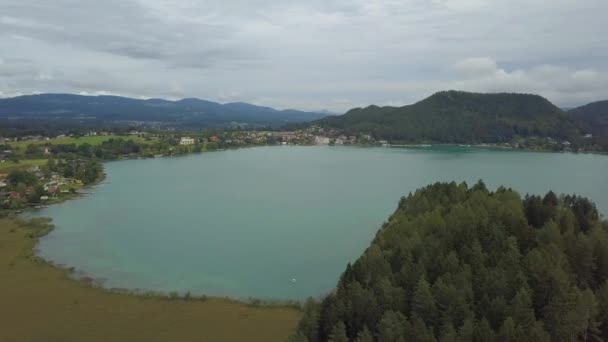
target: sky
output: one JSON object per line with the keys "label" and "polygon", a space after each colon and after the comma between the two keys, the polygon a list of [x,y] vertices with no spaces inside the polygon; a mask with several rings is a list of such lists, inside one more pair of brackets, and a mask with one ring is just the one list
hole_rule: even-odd
{"label": "sky", "polygon": [[283,109],[328,110],[340,113],[354,107],[371,105],[403,105],[413,103],[441,90],[455,89],[467,91],[537,93],[565,108],[608,98],[608,0],[598,0],[286,0],[0,0],[0,97],[40,93],[112,94],[133,97],[175,99],[193,97],[222,102],[241,101]]}

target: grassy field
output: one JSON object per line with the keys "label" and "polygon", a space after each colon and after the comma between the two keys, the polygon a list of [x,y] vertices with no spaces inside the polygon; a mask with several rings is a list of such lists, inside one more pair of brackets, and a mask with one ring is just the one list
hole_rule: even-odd
{"label": "grassy field", "polygon": [[29,144],[42,145],[51,144],[74,144],[79,145],[87,143],[91,145],[99,145],[105,141],[114,138],[121,138],[129,140],[133,140],[142,143],[148,142],[143,138],[135,136],[89,136],[87,137],[83,137],[75,138],[71,137],[59,138],[47,140],[27,140],[9,143],[13,148],[22,151],[26,149]]}
{"label": "grassy field", "polygon": [[14,170],[27,168],[33,166],[39,166],[46,165],[48,159],[29,159],[25,160],[20,160],[17,164],[9,160],[2,163],[0,163],[0,173],[7,173]]}
{"label": "grassy field", "polygon": [[0,219],[0,341],[210,341],[284,341],[294,330],[300,317],[300,312],[287,308],[256,308],[243,304],[220,299],[194,300],[151,298],[112,293],[91,287],[83,282],[70,279],[66,272],[38,260],[32,253],[36,240],[31,235],[34,230],[9,219]]}

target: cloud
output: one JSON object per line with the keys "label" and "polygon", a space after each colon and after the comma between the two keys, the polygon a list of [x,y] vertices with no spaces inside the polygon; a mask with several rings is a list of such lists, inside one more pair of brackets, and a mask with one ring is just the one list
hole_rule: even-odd
{"label": "cloud", "polygon": [[33,91],[87,93],[103,92],[138,97],[196,97],[222,101],[248,101],[283,108],[347,110],[350,106],[410,103],[442,89],[537,92],[560,105],[572,105],[608,97],[606,74],[608,67],[608,37],[602,34],[608,3],[604,0],[554,0],[549,8],[544,0],[515,0],[496,2],[477,0],[285,0],[233,1],[207,0],[80,0],[3,0],[0,18],[0,96]]}
{"label": "cloud", "polygon": [[498,67],[496,62],[489,58],[471,58],[456,63],[454,68],[458,73],[463,70],[472,72],[467,73],[468,78],[454,82],[454,86],[460,89],[475,91],[508,92],[523,92],[540,94],[560,104],[574,104],[588,102],[605,98],[608,85],[608,72],[591,69],[576,69],[569,67],[550,65],[542,65],[524,69],[516,69],[509,71]]}
{"label": "cloud", "polygon": [[476,58],[469,58],[456,63],[453,68],[456,71],[466,76],[480,76],[497,73],[497,66],[496,62],[492,59],[487,57],[478,57]]}

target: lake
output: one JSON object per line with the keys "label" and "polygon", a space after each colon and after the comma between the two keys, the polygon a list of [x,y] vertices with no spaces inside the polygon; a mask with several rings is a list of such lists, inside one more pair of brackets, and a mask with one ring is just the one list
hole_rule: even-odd
{"label": "lake", "polygon": [[149,290],[247,298],[278,299],[299,299],[326,294],[334,287],[347,262],[355,260],[366,248],[382,223],[395,209],[400,197],[435,181],[467,181],[470,185],[482,178],[492,190],[501,184],[523,192],[544,193],[550,189],[560,193],[576,193],[593,199],[602,213],[608,213],[608,155],[542,153],[445,146],[426,148],[377,148],[316,146],[312,147],[286,147],[275,146],[240,149],[180,157],[112,162],[106,164],[107,179],[92,190],[92,194],[38,211],[35,215],[52,217],[57,229],[40,240],[37,253],[46,259],[102,281],[105,287]]}

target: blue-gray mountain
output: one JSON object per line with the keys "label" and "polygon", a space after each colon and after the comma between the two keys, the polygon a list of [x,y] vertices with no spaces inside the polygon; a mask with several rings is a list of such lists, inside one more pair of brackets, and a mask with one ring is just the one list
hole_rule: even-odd
{"label": "blue-gray mountain", "polygon": [[160,99],[150,99],[144,100],[114,96],[86,96],[67,94],[42,94],[0,99],[0,118],[17,118],[24,120],[48,121],[50,119],[56,121],[78,122],[82,125],[91,127],[129,121],[151,122],[184,128],[225,127],[235,124],[253,126],[271,126],[275,127],[290,123],[294,123],[315,120],[326,116],[326,114],[293,110],[281,110],[244,103],[230,103],[224,104],[193,98],[171,101]]}

